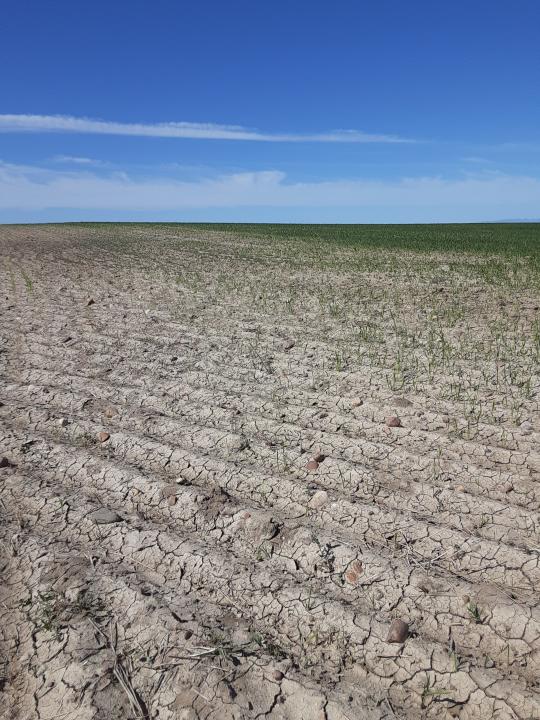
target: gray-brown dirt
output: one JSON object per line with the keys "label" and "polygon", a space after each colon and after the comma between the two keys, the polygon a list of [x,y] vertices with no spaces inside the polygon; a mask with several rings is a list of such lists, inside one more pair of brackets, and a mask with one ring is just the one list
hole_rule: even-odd
{"label": "gray-brown dirt", "polygon": [[538,394],[538,294],[518,266],[494,280],[485,273],[489,259],[363,251],[306,243],[290,244],[163,226],[0,226],[0,398],[1,586],[0,590],[1,716],[15,720],[142,718],[197,720],[245,719],[340,720],[409,718],[527,720],[540,719],[540,474]]}

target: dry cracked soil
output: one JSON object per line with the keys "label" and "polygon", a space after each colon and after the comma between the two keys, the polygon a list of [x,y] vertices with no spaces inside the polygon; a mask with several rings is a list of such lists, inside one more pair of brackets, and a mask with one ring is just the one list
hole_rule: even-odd
{"label": "dry cracked soil", "polygon": [[0,715],[11,720],[174,719],[376,720],[400,718],[540,719],[540,474],[538,394],[539,294],[525,266],[514,260],[343,247],[174,226],[0,226],[0,548]]}

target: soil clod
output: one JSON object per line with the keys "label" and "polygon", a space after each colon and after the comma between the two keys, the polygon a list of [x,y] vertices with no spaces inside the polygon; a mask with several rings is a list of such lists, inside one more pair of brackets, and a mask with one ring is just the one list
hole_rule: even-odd
{"label": "soil clod", "polygon": [[116,512],[112,510],[105,508],[101,508],[94,511],[89,515],[93,521],[98,524],[110,524],[118,522],[122,520],[121,516]]}
{"label": "soil clod", "polygon": [[394,619],[391,624],[389,630],[387,638],[387,642],[392,643],[403,643],[408,638],[409,632],[409,625],[404,621],[400,619]]}

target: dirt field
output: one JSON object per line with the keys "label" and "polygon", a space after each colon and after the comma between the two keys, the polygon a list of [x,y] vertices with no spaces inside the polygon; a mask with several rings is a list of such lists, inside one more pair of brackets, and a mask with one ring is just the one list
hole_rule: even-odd
{"label": "dirt field", "polygon": [[511,258],[366,249],[177,226],[0,226],[0,401],[1,570],[0,604],[1,716],[14,720],[157,718],[164,720],[292,719],[290,720],[540,719],[540,416],[538,410],[540,336],[538,279],[525,261]]}

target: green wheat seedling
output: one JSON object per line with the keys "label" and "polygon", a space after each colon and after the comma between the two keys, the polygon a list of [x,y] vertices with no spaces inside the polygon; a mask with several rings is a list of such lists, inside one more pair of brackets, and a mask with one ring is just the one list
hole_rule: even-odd
{"label": "green wheat seedling", "polygon": [[483,622],[481,611],[477,604],[473,602],[469,602],[467,605],[467,609],[470,618],[474,623],[478,624],[482,624]]}

